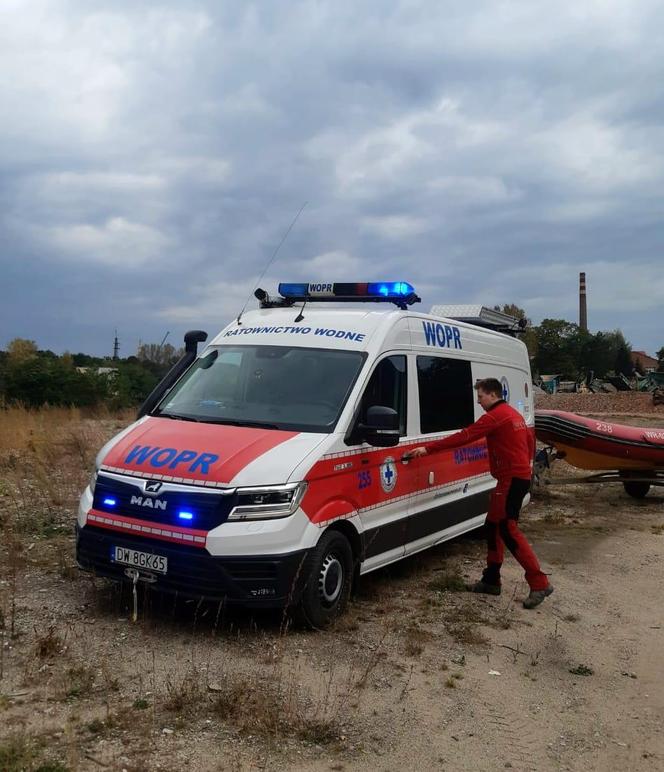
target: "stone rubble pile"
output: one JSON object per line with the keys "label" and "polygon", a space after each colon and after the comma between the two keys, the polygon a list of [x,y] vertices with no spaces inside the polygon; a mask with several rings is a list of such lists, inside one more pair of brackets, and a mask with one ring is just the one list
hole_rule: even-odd
{"label": "stone rubble pile", "polygon": [[535,409],[542,409],[561,410],[581,414],[638,415],[652,414],[664,416],[664,405],[654,405],[652,393],[647,392],[619,392],[611,394],[581,393],[535,394]]}

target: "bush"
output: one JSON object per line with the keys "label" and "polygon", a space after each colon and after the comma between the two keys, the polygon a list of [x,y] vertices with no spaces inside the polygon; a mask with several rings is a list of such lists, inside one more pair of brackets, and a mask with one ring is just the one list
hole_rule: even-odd
{"label": "bush", "polygon": [[36,407],[46,404],[55,405],[92,406],[100,404],[109,398],[111,387],[109,379],[105,376],[100,376],[90,372],[79,373],[74,366],[61,359],[35,357],[21,361],[9,360],[5,368],[4,379],[4,395],[7,402],[23,404],[30,407]]}
{"label": "bush", "polygon": [[[0,351],[0,406],[20,404],[30,409],[47,405],[53,406],[96,407],[103,405],[114,410],[136,406],[142,403],[168,369],[168,365],[160,365],[150,362],[141,362],[134,357],[129,360],[117,360],[111,361],[92,358],[82,354],[57,356],[50,352],[39,351],[23,356],[13,356]],[[97,373],[98,367],[112,365],[113,372]],[[86,372],[80,372],[76,367],[87,367]]]}

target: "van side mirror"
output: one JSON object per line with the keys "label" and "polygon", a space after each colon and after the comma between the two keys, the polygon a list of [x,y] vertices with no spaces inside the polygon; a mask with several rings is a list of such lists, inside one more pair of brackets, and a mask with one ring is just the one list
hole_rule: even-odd
{"label": "van side mirror", "polygon": [[375,447],[393,447],[398,445],[400,437],[399,424],[399,415],[394,409],[384,406],[372,406],[368,408],[366,422],[358,425],[359,432],[364,440],[371,445]]}

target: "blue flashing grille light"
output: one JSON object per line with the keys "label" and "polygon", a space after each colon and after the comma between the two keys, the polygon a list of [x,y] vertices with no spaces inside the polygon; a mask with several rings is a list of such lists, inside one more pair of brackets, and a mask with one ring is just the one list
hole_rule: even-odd
{"label": "blue flashing grille light", "polygon": [[116,506],[117,502],[117,500],[111,497],[103,499],[103,503],[105,506],[112,507]]}
{"label": "blue flashing grille light", "polygon": [[178,514],[178,518],[183,520],[192,521],[194,516],[192,512],[184,511],[180,511]]}

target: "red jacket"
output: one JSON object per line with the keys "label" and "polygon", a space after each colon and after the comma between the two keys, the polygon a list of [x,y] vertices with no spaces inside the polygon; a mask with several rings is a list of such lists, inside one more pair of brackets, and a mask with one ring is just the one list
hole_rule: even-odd
{"label": "red jacket", "polygon": [[491,475],[497,479],[517,477],[530,480],[532,472],[531,466],[535,449],[534,431],[526,425],[521,414],[501,399],[472,425],[444,439],[426,444],[427,452],[432,453],[465,445],[486,436],[489,458]]}

